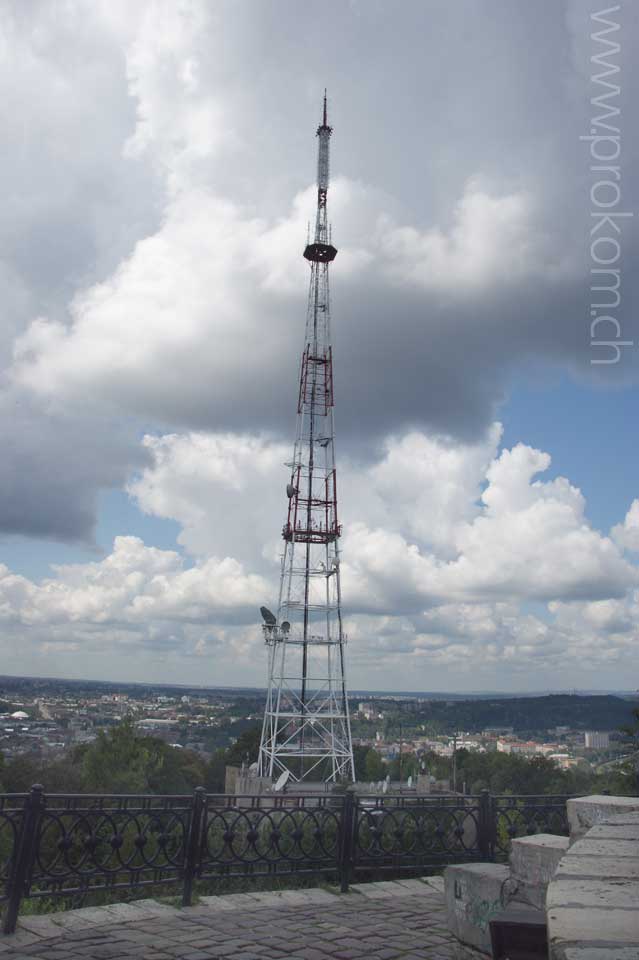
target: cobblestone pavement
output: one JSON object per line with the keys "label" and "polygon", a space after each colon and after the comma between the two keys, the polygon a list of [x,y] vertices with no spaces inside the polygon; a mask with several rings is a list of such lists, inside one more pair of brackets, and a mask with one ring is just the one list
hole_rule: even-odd
{"label": "cobblestone pavement", "polygon": [[452,960],[452,940],[446,928],[441,887],[419,879],[352,886],[350,893],[341,895],[318,889],[277,893],[238,894],[221,897],[203,897],[197,906],[180,910],[148,900],[21,919],[17,933],[0,941],[0,960],[157,960],[336,960],[419,960]]}

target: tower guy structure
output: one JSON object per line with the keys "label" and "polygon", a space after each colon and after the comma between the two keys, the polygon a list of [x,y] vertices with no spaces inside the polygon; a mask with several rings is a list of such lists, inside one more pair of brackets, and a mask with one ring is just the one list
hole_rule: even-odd
{"label": "tower guy structure", "polygon": [[278,777],[285,773],[293,781],[355,779],[345,672],[345,644],[341,608],[339,537],[333,415],[334,396],[330,324],[329,266],[338,252],[332,244],[327,218],[327,198],[329,182],[329,147],[332,128],[328,125],[325,95],[322,122],[318,129],[317,208],[314,236],[303,252],[311,267],[304,345],[301,359],[297,412],[297,431],[287,488],[288,510],[283,532],[284,545],[277,616],[262,607],[264,633],[268,651],[269,677],[258,767],[260,777]]}

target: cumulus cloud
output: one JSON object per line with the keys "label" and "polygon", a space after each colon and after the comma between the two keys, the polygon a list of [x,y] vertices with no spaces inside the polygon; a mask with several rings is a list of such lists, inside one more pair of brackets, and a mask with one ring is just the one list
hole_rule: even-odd
{"label": "cumulus cloud", "polygon": [[[279,114],[260,115],[261,93],[250,104],[213,64],[211,50],[220,51],[220,21],[206,5],[191,2],[178,8],[150,4],[134,20],[128,36],[121,36],[129,94],[136,107],[135,126],[123,143],[123,157],[147,162],[163,181],[166,202],[158,229],[145,233],[110,275],[76,290],[67,318],[42,314],[16,343],[13,380],[55,402],[95,404],[99,408],[188,427],[282,430],[290,406],[304,307],[305,265],[301,257],[306,225],[313,212],[313,145],[308,137],[303,189],[283,193],[275,214],[263,200],[263,155],[250,171],[250,132],[271,159],[272,143],[265,135],[265,122],[282,123]],[[329,200],[340,254],[334,269],[338,385],[344,433],[375,438],[417,422],[446,433],[468,435],[486,427],[513,369],[530,359],[550,358],[576,370],[585,356],[585,341],[573,322],[556,324],[557,311],[565,312],[584,271],[574,247],[565,243],[554,203],[550,204],[534,169],[520,170],[517,177],[476,150],[472,162],[460,152],[456,181],[446,189],[447,207],[423,220],[408,195],[395,195],[370,175],[361,180],[337,166]],[[224,22],[226,43],[233,43],[245,17],[232,15]],[[256,189],[247,197],[246,184],[252,174]]]}
{"label": "cumulus cloud", "polygon": [[[203,187],[188,185],[169,199],[162,228],[142,241],[109,279],[77,294],[71,306],[72,325],[39,317],[16,342],[13,379],[38,395],[72,404],[82,401],[102,408],[191,425],[281,428],[293,394],[307,279],[300,252],[306,222],[312,215],[314,191],[311,187],[295,198],[287,218],[269,223]],[[522,197],[491,195],[469,182],[449,232],[393,226],[376,207],[376,190],[341,177],[331,197],[333,214],[343,226],[345,242],[335,273],[338,309],[337,340],[342,363],[336,369],[346,431],[352,432],[354,421],[370,435],[412,421],[427,421],[450,433],[459,417],[483,426],[495,402],[505,365],[529,353],[532,345],[525,328],[534,318],[522,315],[514,326],[504,312],[503,299],[522,283],[556,284],[560,268],[555,251],[535,235],[535,226]],[[451,378],[463,389],[457,401],[441,406],[441,378]],[[538,325],[536,353],[551,349],[550,331]],[[472,297],[490,290],[501,319]],[[480,351],[483,369],[467,377],[464,365]],[[456,310],[456,342],[450,340],[450,310]],[[483,343],[489,334],[495,348],[488,354]],[[500,375],[488,390],[490,371]],[[561,349],[553,328],[552,349]],[[382,378],[385,391],[371,389]],[[387,404],[388,390],[394,391],[394,404]]]}
{"label": "cumulus cloud", "polygon": [[632,551],[639,551],[639,499],[635,499],[626,515],[624,522],[613,527],[611,534],[614,540],[623,548]]}
{"label": "cumulus cloud", "polygon": [[[395,529],[371,528],[361,521],[350,528],[345,539],[345,563],[346,585],[351,574],[353,591],[361,603],[387,604],[395,592],[402,603],[443,603],[448,598],[481,600],[488,598],[545,601],[562,598],[621,596],[637,582],[637,570],[625,561],[615,543],[592,528],[584,517],[584,501],[580,491],[561,478],[546,482],[532,479],[550,466],[550,456],[521,444],[494,459],[485,472],[486,484],[479,507],[468,499],[461,514],[454,515],[459,503],[451,502],[451,513],[439,512],[448,523],[446,543],[456,552],[452,559],[430,551],[414,536],[410,541]],[[470,465],[477,460],[477,451],[471,448]],[[464,448],[458,448],[458,456],[463,459]],[[463,514],[475,513],[471,520]],[[420,467],[418,459],[416,472],[419,477]],[[444,448],[444,486],[446,452]]]}
{"label": "cumulus cloud", "polygon": [[[400,678],[402,670],[460,670],[479,659],[485,672],[503,668],[524,679],[525,669],[566,671],[570,656],[587,672],[603,661],[613,664],[630,644],[638,569],[625,560],[618,545],[588,524],[584,495],[564,478],[541,479],[551,466],[549,455],[522,444],[499,451],[500,427],[495,425],[480,443],[465,445],[414,431],[388,439],[374,462],[346,460],[341,472],[342,516],[346,524],[342,544],[343,591],[353,669],[373,678],[384,664]],[[193,563],[175,551],[153,549],[134,537],[117,537],[112,553],[98,562],[57,567],[53,576],[37,583],[3,569],[0,579],[0,617],[12,630],[21,625],[32,637],[47,627],[54,631],[46,643],[73,642],[92,650],[99,635],[126,638],[134,645],[195,658],[237,644],[244,664],[263,660],[256,611],[261,602],[275,603],[280,548],[273,519],[284,512],[287,447],[267,436],[195,433],[146,436],[143,446],[150,460],[128,488],[144,512],[181,524],[180,542]]]}
{"label": "cumulus cloud", "polygon": [[234,619],[238,611],[246,615],[269,588],[262,576],[245,573],[241,564],[231,558],[210,558],[201,564],[186,568],[179,553],[148,547],[136,537],[117,537],[112,552],[102,561],[86,564],[58,566],[55,570],[56,576],[36,584],[23,577],[14,575],[5,567],[0,568],[0,611],[3,619],[17,621],[28,626],[60,623],[152,625],[154,621],[201,622],[218,617]]}
{"label": "cumulus cloud", "polygon": [[153,460],[129,485],[129,493],[146,514],[178,521],[182,529],[177,539],[190,554],[200,557],[221,551],[240,558],[250,565],[256,564],[265,549],[270,560],[277,552],[273,522],[282,508],[285,480],[284,462],[290,455],[290,446],[257,436],[192,432],[186,435],[145,436],[143,444]]}
{"label": "cumulus cloud", "polygon": [[[552,467],[550,455],[522,444],[497,452],[501,429],[496,424],[479,444],[452,444],[450,439],[414,432],[387,439],[381,456],[372,463],[345,459],[340,475],[342,515],[348,519],[343,542],[345,591],[352,607],[393,614],[403,603],[441,605],[447,598],[544,601],[620,597],[637,582],[636,568],[625,560],[617,544],[589,524],[584,497],[566,478],[538,479]],[[207,554],[221,541],[227,550],[251,548],[245,559],[267,569],[274,552],[262,552],[262,544],[272,541],[272,519],[284,505],[286,445],[249,435],[188,434],[146,438],[145,445],[154,460],[129,487],[144,511],[177,520],[182,526],[181,543],[195,554]],[[244,538],[241,532],[256,525],[257,537]]]}

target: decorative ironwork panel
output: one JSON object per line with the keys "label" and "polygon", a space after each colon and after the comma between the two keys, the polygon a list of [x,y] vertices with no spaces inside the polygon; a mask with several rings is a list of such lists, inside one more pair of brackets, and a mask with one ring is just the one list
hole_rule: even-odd
{"label": "decorative ironwork panel", "polygon": [[282,796],[273,797],[209,795],[206,799],[205,822],[200,867],[197,878],[206,879],[237,876],[256,877],[297,874],[327,874],[336,872],[344,797],[327,795]]}
{"label": "decorative ironwork panel", "polygon": [[174,882],[181,878],[192,807],[192,798],[179,796],[162,797],[144,796],[71,796],[53,795],[48,797],[40,821],[29,893],[32,897],[86,893],[94,890],[135,887]]}
{"label": "decorative ironwork panel", "polygon": [[566,796],[490,796],[486,790],[479,796],[445,796],[324,794],[246,796],[206,795],[201,787],[191,796],[121,796],[43,795],[41,787],[34,786],[29,794],[0,795],[0,902],[5,905],[3,931],[12,933],[23,897],[80,896],[96,891],[182,883],[184,904],[190,903],[194,880],[255,879],[290,875],[338,877],[344,891],[353,877],[384,872],[390,875],[439,867],[458,861],[506,859],[512,838],[542,832],[568,834]]}
{"label": "decorative ironwork panel", "polygon": [[9,794],[0,796],[0,902],[5,902],[9,897],[9,885],[11,877],[11,871],[17,852],[20,829],[24,814],[24,805],[28,794]]}
{"label": "decorative ironwork panel", "polygon": [[480,801],[478,797],[466,797],[371,796],[358,798],[356,810],[353,862],[355,873],[369,870],[399,872],[437,866],[451,862],[480,859]]}
{"label": "decorative ironwork panel", "polygon": [[496,796],[492,798],[494,830],[494,854],[496,859],[507,859],[510,848],[510,843],[513,838],[541,833],[549,833],[559,835],[568,835],[569,831],[567,816],[567,795],[540,795],[518,796]]}

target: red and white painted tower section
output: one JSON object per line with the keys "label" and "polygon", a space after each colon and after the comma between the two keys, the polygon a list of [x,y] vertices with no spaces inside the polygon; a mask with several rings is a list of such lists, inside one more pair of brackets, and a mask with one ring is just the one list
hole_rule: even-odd
{"label": "red and white painted tower section", "polygon": [[283,531],[284,545],[277,616],[265,612],[264,632],[269,654],[268,688],[259,758],[259,776],[278,777],[287,771],[292,781],[355,779],[345,671],[345,636],[342,625],[338,509],[333,416],[334,397],[330,321],[329,266],[338,252],[331,242],[327,218],[327,198],[329,182],[329,146],[332,129],[328,124],[325,96],[322,123],[318,128],[317,210],[314,237],[303,252],[311,270],[304,346],[300,368],[297,432],[287,489],[288,513]]}

